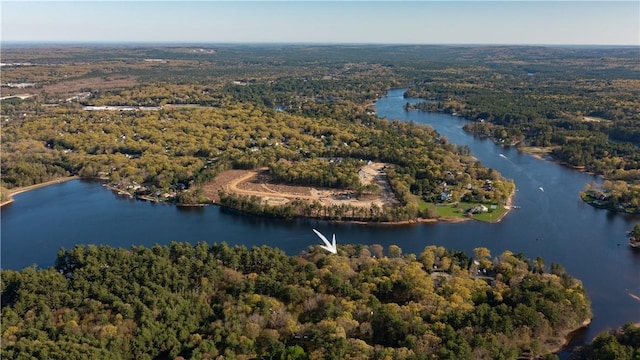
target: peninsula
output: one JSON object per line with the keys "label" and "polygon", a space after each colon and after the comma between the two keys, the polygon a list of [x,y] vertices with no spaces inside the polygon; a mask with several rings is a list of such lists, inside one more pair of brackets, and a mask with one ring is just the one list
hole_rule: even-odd
{"label": "peninsula", "polygon": [[[148,62],[158,48],[144,47],[134,51],[119,49],[133,67],[121,67],[111,60],[83,62],[82,68],[73,65],[87,55],[76,48],[65,48],[60,57],[50,57],[51,48],[8,48],[2,54],[14,63],[30,62],[32,97],[3,100],[2,186],[10,190],[36,184],[52,178],[72,176],[103,179],[114,191],[147,200],[185,205],[214,203],[242,212],[280,218],[309,217],[340,221],[396,223],[438,219],[461,219],[498,220],[508,210],[504,207],[514,191],[514,184],[472,157],[468,148],[455,145],[429,127],[379,117],[366,106],[397,85],[409,82],[409,74],[369,61],[371,55],[365,47],[354,51],[361,59],[357,64],[311,48],[328,63],[305,60],[309,49],[287,47],[287,59],[298,59],[295,76],[288,75],[287,67],[268,61],[239,75],[234,63],[259,57],[278,59],[283,56],[268,48],[241,48],[240,52],[221,49],[208,54],[187,52],[181,48],[163,48],[166,61]],[[13,83],[25,76],[24,69],[11,66],[2,74]],[[40,70],[54,65],[75,75],[60,76]],[[89,76],[114,65],[117,73],[101,76]],[[160,74],[174,74],[179,63],[181,83]],[[113,50],[97,47],[96,54]],[[152,83],[143,76],[152,76]]]}

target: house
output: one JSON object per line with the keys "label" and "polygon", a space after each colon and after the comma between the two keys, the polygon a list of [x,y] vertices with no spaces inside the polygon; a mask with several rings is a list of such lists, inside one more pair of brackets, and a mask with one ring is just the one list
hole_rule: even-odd
{"label": "house", "polygon": [[471,215],[474,214],[484,213],[488,212],[488,208],[485,206],[481,204],[482,205],[478,205],[472,208],[467,211],[467,214]]}
{"label": "house", "polygon": [[439,199],[442,201],[447,201],[451,199],[452,197],[452,193],[450,190],[446,190],[442,192],[441,192],[439,196]]}

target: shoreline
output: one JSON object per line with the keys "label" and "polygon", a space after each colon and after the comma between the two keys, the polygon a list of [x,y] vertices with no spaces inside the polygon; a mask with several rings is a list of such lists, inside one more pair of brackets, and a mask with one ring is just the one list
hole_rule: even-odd
{"label": "shoreline", "polygon": [[[373,221],[351,220],[333,220],[319,219],[336,223],[348,223],[360,225],[377,225],[392,226],[409,225],[413,225],[423,223],[436,223],[440,222],[445,223],[457,223],[475,220],[471,218],[446,218],[442,219],[434,218],[417,218],[411,220],[389,221]],[[305,219],[318,219],[316,218],[306,218],[302,217]]]}
{"label": "shoreline", "polygon": [[[530,148],[527,147],[523,148],[517,148],[518,152],[527,154],[539,160],[552,162],[569,169],[598,177],[603,180],[607,180],[604,176],[591,171],[587,171],[585,166],[581,166],[573,165],[561,160],[557,159],[550,155],[545,153],[544,154],[537,151],[527,150]],[[606,205],[599,205],[591,201],[587,200],[581,195],[583,191],[580,191],[577,196],[586,204],[596,209],[608,210],[615,213],[630,214],[640,214],[639,212],[627,211],[627,208],[619,208]]]}
{"label": "shoreline", "polygon": [[572,165],[564,161],[556,159],[552,156],[547,153],[543,154],[532,150],[528,150],[528,147],[521,148],[515,147],[519,152],[528,154],[535,158],[540,160],[553,162],[562,166],[581,172],[592,175],[603,176],[592,172],[584,170],[587,168],[584,166]]}
{"label": "shoreline", "polygon": [[572,330],[565,331],[559,336],[560,340],[556,346],[551,348],[551,353],[555,354],[561,351],[566,350],[570,350],[575,347],[569,347],[574,336],[576,332],[586,328],[591,324],[592,320],[590,317],[581,323],[580,326]]}
{"label": "shoreline", "polygon": [[[362,225],[383,225],[387,226],[406,225],[411,225],[425,223],[458,223],[476,220],[470,217],[461,217],[457,218],[417,218],[408,220],[394,221],[373,221],[351,220],[338,220],[320,219],[323,220],[340,223],[350,223]],[[44,187],[82,178],[78,176],[69,176],[52,180],[42,183],[14,189],[9,192],[10,199],[4,202],[0,203],[1,208],[14,202],[13,196],[22,193]],[[135,196],[114,186],[105,185],[103,186],[116,194],[151,202],[176,206],[185,208],[190,207],[205,207],[212,204],[205,203],[195,204],[187,204],[169,203],[145,196]],[[493,221],[488,221],[488,223],[498,223],[513,209],[512,202],[516,192],[514,187],[514,190],[508,198],[504,207],[506,211]],[[299,217],[305,219],[319,219],[312,217]],[[236,209],[225,207],[232,210],[237,211]],[[213,203],[213,205],[220,205]],[[252,214],[259,216],[258,214]]]}
{"label": "shoreline", "polygon": [[512,192],[508,198],[505,204],[506,205],[503,205],[506,211],[500,216],[495,220],[491,223],[495,223],[499,222],[508,214],[514,209],[513,203],[514,197],[515,199],[516,189],[515,185],[514,183],[514,188]]}
{"label": "shoreline", "polygon": [[[492,221],[488,221],[478,220],[471,217],[436,218],[417,218],[408,220],[390,221],[374,221],[352,220],[345,219],[341,220],[335,219],[327,219],[315,217],[296,216],[290,219],[280,218],[284,220],[301,219],[319,220],[334,223],[347,223],[359,225],[367,225],[376,226],[380,225],[385,226],[392,226],[413,225],[425,223],[435,224],[436,223],[449,223],[453,224],[471,221],[475,221],[484,222],[492,224],[500,222],[513,208],[511,205],[515,192],[515,188],[514,191],[509,198],[504,206],[506,211],[499,217]],[[214,203],[213,205],[215,205],[234,213],[260,217],[266,217],[262,215],[243,211],[227,206]],[[203,204],[201,205],[192,205],[195,206],[205,206],[208,204]]]}
{"label": "shoreline", "polygon": [[80,179],[80,176],[70,176],[68,177],[59,178],[45,182],[24,187],[17,188],[9,190],[10,199],[1,203],[0,202],[0,207],[4,207],[4,206],[12,203],[16,200],[12,196],[16,195],[33,190],[41,188],[74,180]]}

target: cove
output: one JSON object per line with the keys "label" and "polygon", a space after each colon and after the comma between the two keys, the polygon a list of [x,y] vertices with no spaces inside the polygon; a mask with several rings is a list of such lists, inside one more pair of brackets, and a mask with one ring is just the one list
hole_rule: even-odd
{"label": "cove", "polygon": [[266,219],[229,213],[215,206],[185,209],[119,197],[96,182],[72,181],[35,190],[17,195],[13,203],[1,209],[1,268],[17,270],[29,266],[47,267],[53,265],[58,248],[71,248],[77,244],[97,244],[128,248],[134,245],[152,246],[173,241],[200,242],[226,242],[231,245],[259,246],[266,245],[277,247],[293,256],[320,242],[311,229],[316,228],[326,236],[335,233],[338,244],[352,243],[389,245],[396,244],[406,253],[420,253],[426,245],[437,245],[470,253],[474,247],[487,247],[495,257],[505,250],[524,253],[529,258],[542,257],[548,266],[553,262],[560,263],[571,275],[581,279],[591,299],[594,316],[593,323],[574,340],[576,344],[589,340],[602,331],[640,320],[640,303],[629,294],[640,295],[640,252],[626,245],[626,234],[640,219],[638,215],[618,214],[592,208],[580,200],[578,193],[587,182],[600,180],[596,177],[521,153],[515,149],[496,146],[490,141],[476,138],[461,130],[466,120],[446,114],[404,111],[403,104],[420,100],[403,98],[404,88],[391,91],[376,103],[377,116],[430,125],[454,144],[470,146],[473,155],[486,166],[496,169],[506,177],[514,179],[517,190],[513,203],[520,208],[511,211],[501,222],[492,224],[473,221],[454,224],[446,223],[428,223],[402,226],[335,223],[306,219],[289,221]]}

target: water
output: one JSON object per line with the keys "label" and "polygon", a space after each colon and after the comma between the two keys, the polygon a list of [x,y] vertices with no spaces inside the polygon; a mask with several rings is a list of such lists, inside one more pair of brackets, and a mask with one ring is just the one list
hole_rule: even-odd
{"label": "water", "polygon": [[572,275],[582,280],[592,303],[594,318],[592,324],[573,341],[578,344],[589,340],[602,331],[640,320],[640,302],[628,294],[640,295],[640,253],[626,245],[626,232],[640,221],[640,217],[614,213],[589,207],[579,199],[578,192],[589,181],[600,181],[597,177],[572,170],[549,161],[542,161],[513,149],[496,146],[490,141],[475,138],[461,131],[465,120],[441,113],[405,112],[402,107],[407,101],[416,102],[420,100],[402,98],[403,90],[393,90],[375,105],[380,116],[430,125],[453,143],[470,146],[473,154],[486,166],[498,169],[505,177],[514,179],[518,190],[513,203],[521,208],[512,211],[498,224],[475,222],[407,225],[403,226],[342,224],[313,220],[283,221],[231,214],[215,207],[189,209],[122,198],[94,182],[73,181],[42,188],[17,195],[14,203],[3,208],[1,214],[1,266],[5,269],[19,269],[29,266],[47,267],[53,265],[59,247],[71,248],[76,244],[102,244],[127,248],[133,245],[167,244],[172,241],[198,242],[203,241],[254,246],[267,245],[277,247],[293,255],[321,242],[310,229],[316,228],[327,236],[335,232],[338,243],[397,244],[407,253],[419,253],[427,245],[439,245],[469,253],[476,247],[488,247],[495,256],[508,249],[515,253],[523,252],[528,258],[543,257],[546,264],[559,263]]}

